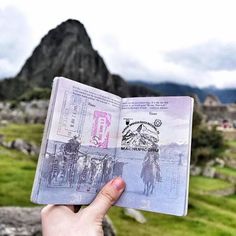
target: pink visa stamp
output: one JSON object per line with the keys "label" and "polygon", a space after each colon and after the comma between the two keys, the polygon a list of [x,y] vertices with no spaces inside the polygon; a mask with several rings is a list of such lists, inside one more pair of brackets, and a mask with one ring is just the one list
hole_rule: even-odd
{"label": "pink visa stamp", "polygon": [[104,148],[106,148],[108,147],[109,135],[109,130],[111,123],[111,114],[101,111],[94,111],[92,129],[90,142],[92,146]]}

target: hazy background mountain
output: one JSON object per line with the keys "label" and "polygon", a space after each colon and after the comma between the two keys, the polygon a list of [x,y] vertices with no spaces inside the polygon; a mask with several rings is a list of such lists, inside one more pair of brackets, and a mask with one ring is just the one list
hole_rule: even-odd
{"label": "hazy background mountain", "polygon": [[177,83],[167,82],[159,83],[155,83],[140,81],[136,81],[132,82],[128,82],[131,84],[134,85],[141,85],[158,92],[162,95],[171,96],[182,96],[196,94],[199,98],[201,102],[203,102],[207,95],[211,94],[217,96],[223,104],[224,103],[236,103],[236,89],[224,88],[226,89],[219,89],[215,87],[211,87],[201,88],[191,86]]}

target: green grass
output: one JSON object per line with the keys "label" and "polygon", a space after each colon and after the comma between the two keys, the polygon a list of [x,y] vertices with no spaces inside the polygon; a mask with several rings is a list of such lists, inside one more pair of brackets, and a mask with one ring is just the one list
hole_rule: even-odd
{"label": "green grass", "polygon": [[229,147],[231,147],[236,148],[236,140],[227,140],[226,143]]}
{"label": "green grass", "polygon": [[227,147],[227,149],[225,153],[223,153],[223,157],[225,154],[225,156],[236,159],[236,140],[228,140],[227,139],[226,144],[225,146]]}
{"label": "green grass", "polygon": [[235,199],[236,201],[236,194],[235,195],[231,195],[227,197],[230,199]]}
{"label": "green grass", "polygon": [[34,176],[35,173],[36,163],[32,160],[26,155],[20,152],[11,150],[1,147],[0,148],[0,206],[8,205],[12,205],[17,206],[17,205],[24,206],[32,205],[29,200]]}
{"label": "green grass", "polygon": [[4,140],[8,142],[14,140],[18,138],[20,138],[26,141],[35,143],[35,144],[39,146],[41,142],[43,130],[44,126],[41,124],[10,124],[4,127],[0,127],[0,134],[3,134],[4,136]]}
{"label": "green grass", "polygon": [[115,226],[118,230],[118,235],[122,236],[141,235],[162,235],[166,236],[179,235],[187,236],[204,235],[209,236],[216,235],[236,235],[236,199],[229,199],[225,197],[205,196],[207,195],[190,194],[190,203],[188,216],[184,217],[178,217],[147,212],[143,212],[148,222],[142,226],[133,220],[125,217],[121,208],[115,207],[111,209],[109,214],[114,223]]}
{"label": "green grass", "polygon": [[[178,217],[148,212],[143,212],[148,222],[142,225],[123,215],[123,209],[118,207],[112,207],[109,214],[118,232],[118,236],[153,236],[159,235],[166,236],[196,236],[200,235],[213,236],[230,236],[236,235],[236,195],[226,197],[222,197],[211,195],[211,191],[227,188],[233,185],[222,180],[199,177],[191,177],[190,184],[190,188],[189,211],[187,217]],[[0,206],[34,206],[30,201],[30,195],[35,172],[36,164],[30,157],[18,151],[12,150],[6,148],[0,147]],[[43,127],[42,125],[10,125],[0,129],[0,133],[5,134],[8,141],[18,138],[24,139],[28,141],[32,141],[38,144],[40,144]],[[219,169],[231,174],[236,172],[228,168]]]}
{"label": "green grass", "polygon": [[203,191],[203,189],[209,191],[217,189],[217,182],[222,189],[228,186],[227,182],[219,180],[217,180],[201,177],[192,177],[190,183],[190,188],[189,211],[187,217],[178,217],[148,212],[143,212],[147,220],[146,224],[142,225],[125,216],[124,216],[122,208],[114,207],[110,210],[109,215],[118,231],[119,236],[145,235],[182,236],[195,236],[202,235],[207,236],[236,235],[236,195],[228,197],[222,197],[211,195],[205,195],[197,193],[196,189]]}
{"label": "green grass", "polygon": [[231,176],[236,177],[236,170],[228,167],[222,167],[224,168],[218,167],[216,167],[217,172],[223,174],[227,176]]}
{"label": "green grass", "polygon": [[226,153],[228,154],[225,156],[229,156],[228,157],[236,159],[236,153],[231,151]]}
{"label": "green grass", "polygon": [[219,190],[225,189],[233,187],[233,184],[226,181],[220,179],[216,179],[208,178],[200,176],[193,176],[195,177],[191,177],[190,191],[194,193],[209,193],[214,191]]}

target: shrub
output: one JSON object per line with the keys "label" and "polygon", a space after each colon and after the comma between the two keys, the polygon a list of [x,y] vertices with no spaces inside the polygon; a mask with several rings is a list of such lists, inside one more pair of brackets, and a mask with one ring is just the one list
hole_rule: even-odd
{"label": "shrub", "polygon": [[223,138],[222,134],[218,131],[217,131],[215,127],[211,129],[206,128],[208,127],[202,126],[194,130],[192,140],[192,146],[194,150],[194,148],[203,147],[210,147],[214,149],[217,149],[222,147],[223,145]]}
{"label": "shrub", "polygon": [[30,90],[28,90],[22,95],[17,99],[20,101],[30,101],[34,100],[49,99],[50,97],[50,91],[51,93],[50,89],[44,88],[34,88]]}
{"label": "shrub", "polygon": [[213,149],[210,147],[199,147],[193,150],[195,151],[192,154],[192,161],[191,159],[192,164],[204,165],[207,162],[212,159],[213,159],[215,154],[214,149]]}
{"label": "shrub", "polygon": [[192,164],[203,164],[203,163],[208,161],[218,155],[220,149],[221,150],[224,146],[224,142],[222,134],[214,128],[210,129],[204,126],[199,126],[193,130],[192,143]]}

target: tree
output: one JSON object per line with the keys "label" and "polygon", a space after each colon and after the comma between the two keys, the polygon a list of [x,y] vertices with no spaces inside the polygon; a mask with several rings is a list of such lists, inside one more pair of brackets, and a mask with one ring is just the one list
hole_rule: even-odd
{"label": "tree", "polygon": [[222,136],[221,132],[217,131],[216,127],[214,127],[210,129],[203,123],[202,114],[198,111],[194,111],[193,119],[193,123],[192,144],[192,151],[191,149],[192,155],[191,164],[198,165],[202,165],[208,161],[216,157],[220,150],[223,148],[224,144],[223,136]]}

